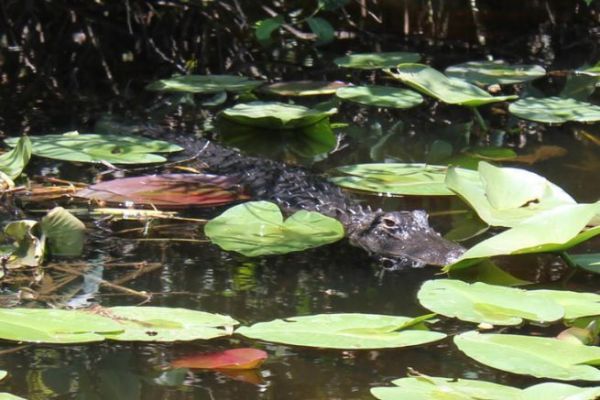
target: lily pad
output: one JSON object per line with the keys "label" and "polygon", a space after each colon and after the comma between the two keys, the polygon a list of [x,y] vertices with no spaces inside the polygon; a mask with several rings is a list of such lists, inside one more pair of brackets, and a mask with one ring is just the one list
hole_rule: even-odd
{"label": "lily pad", "polygon": [[0,393],[0,400],[27,400],[27,399],[8,393]]}
{"label": "lily pad", "polygon": [[301,80],[299,81],[293,81],[279,82],[265,85],[260,88],[260,92],[268,94],[271,94],[288,97],[296,97],[327,95],[335,94],[337,89],[348,86],[347,83],[339,81],[321,81]]}
{"label": "lily pad", "polygon": [[231,334],[233,327],[239,323],[229,316],[179,308],[157,307],[114,307],[106,309],[106,315],[116,321],[124,332],[112,334],[105,334],[106,339],[125,341],[172,342],[177,341],[206,340]]}
{"label": "lily pad", "polygon": [[600,381],[600,371],[591,365],[598,365],[600,358],[600,348],[567,342],[552,338],[534,337],[519,335],[493,334],[481,334],[472,330],[454,337],[454,341],[458,348],[468,356],[485,365],[508,372],[531,375],[540,378],[548,378],[562,380],[577,380]]}
{"label": "lily pad", "polygon": [[545,76],[546,70],[542,67],[537,65],[509,64],[500,60],[495,61],[472,61],[448,67],[445,71],[445,75],[454,78],[458,78],[475,84],[487,86],[498,84],[503,85],[521,83],[539,78]]}
{"label": "lily pad", "polygon": [[562,290],[535,290],[530,292],[534,297],[539,298],[547,302],[553,302],[561,305],[564,309],[565,313],[564,318],[569,319],[573,319],[585,317],[598,316],[600,315],[600,295],[593,293],[585,293]]}
{"label": "lily pad", "polygon": [[79,256],[82,252],[84,244],[85,232],[85,224],[62,207],[56,207],[40,220],[40,227],[48,242],[48,246],[52,254],[56,256]]}
{"label": "lily pad", "polygon": [[403,52],[382,52],[378,53],[358,53],[337,58],[334,61],[335,64],[341,67],[357,69],[364,69],[369,70],[376,69],[393,68],[400,64],[418,62],[421,57],[419,53]]}
{"label": "lily pad", "polygon": [[250,91],[263,84],[263,82],[245,77],[232,75],[184,75],[156,81],[146,86],[146,90],[169,92],[179,92],[201,94],[208,94],[217,93],[225,91],[230,92],[241,92]]}
{"label": "lily pad", "polygon": [[[32,154],[43,157],[67,161],[98,163],[103,161],[115,164],[134,164],[155,163],[167,161],[164,157],[151,153],[166,153],[180,151],[182,147],[159,140],[151,140],[140,137],[117,135],[81,134],[77,132],[70,132],[62,135],[47,135],[30,137],[32,144]],[[18,138],[10,138],[4,141],[12,147],[17,146]]]}
{"label": "lily pad", "polygon": [[422,164],[384,163],[376,163],[372,164],[359,164],[340,167],[336,169],[351,176],[334,177],[330,178],[334,183],[347,188],[372,192],[401,195],[436,195],[440,196],[456,194],[448,189],[445,182],[447,167]]}
{"label": "lily pad", "polygon": [[594,105],[590,103],[569,98],[555,97],[549,97],[547,98],[527,98],[521,99],[511,104],[509,108],[510,113],[520,118],[533,121],[545,123],[561,124],[569,121],[584,122],[593,122],[600,121],[600,106]]}
{"label": "lily pad", "polygon": [[0,380],[1,380],[5,379],[8,374],[6,371],[2,370],[0,370]]}
{"label": "lily pad", "polygon": [[284,221],[278,206],[273,203],[262,201],[243,203],[229,209],[219,216],[208,222],[205,227],[205,234],[214,243],[224,249],[238,252],[246,256],[251,257],[269,254],[283,254],[306,249],[335,242],[344,237],[344,227],[336,220],[316,212],[311,212],[303,210],[297,212]]}
{"label": "lily pad", "polygon": [[236,330],[237,333],[250,338],[279,343],[302,346],[339,349],[365,349],[392,348],[418,345],[443,339],[446,335],[442,333],[423,330],[418,325],[424,320],[433,316],[414,318],[369,314],[347,313],[349,314],[325,314],[294,317],[255,324],[249,327],[242,327]]}
{"label": "lily pad", "polygon": [[377,86],[350,86],[341,88],[336,91],[336,96],[342,99],[365,105],[381,107],[404,109],[411,108],[418,105],[423,102],[423,97],[418,93],[411,90],[384,86]]}
{"label": "lily pad", "polygon": [[426,65],[420,64],[402,64],[395,69],[394,72],[388,72],[391,76],[401,81],[408,86],[422,93],[435,98],[448,104],[453,104],[474,107],[492,103],[513,100],[519,97],[514,95],[502,96],[493,96],[478,87],[463,80],[455,78],[450,78],[438,71]]}
{"label": "lily pad", "polygon": [[485,284],[480,282],[469,284],[458,280],[439,279],[426,281],[418,292],[418,298],[422,306],[436,313],[466,321],[478,323],[486,323],[494,325],[520,325],[524,319],[541,323],[545,323],[561,319],[564,315],[563,307],[551,300],[537,296],[532,292],[519,289]]}
{"label": "lily pad", "polygon": [[17,178],[21,173],[27,164],[31,156],[31,142],[28,136],[23,136],[16,139],[16,144],[12,150],[0,155],[0,171],[10,178],[12,180]]}
{"label": "lily pad", "polygon": [[568,256],[574,264],[590,272],[596,273],[596,274],[600,273],[600,253],[590,253],[588,254],[568,254]]}
{"label": "lily pad", "polygon": [[240,124],[253,126],[270,129],[292,129],[304,127],[315,124],[324,119],[337,112],[337,108],[324,111],[312,109],[302,106],[276,102],[266,102],[256,101],[254,102],[238,104],[233,107],[224,110],[221,114],[224,118]]}

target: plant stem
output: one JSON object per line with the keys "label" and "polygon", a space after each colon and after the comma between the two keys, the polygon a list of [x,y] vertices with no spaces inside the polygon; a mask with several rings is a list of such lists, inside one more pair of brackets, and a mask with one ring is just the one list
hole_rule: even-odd
{"label": "plant stem", "polygon": [[484,132],[489,132],[489,128],[484,119],[476,107],[470,107],[477,121],[481,128]]}

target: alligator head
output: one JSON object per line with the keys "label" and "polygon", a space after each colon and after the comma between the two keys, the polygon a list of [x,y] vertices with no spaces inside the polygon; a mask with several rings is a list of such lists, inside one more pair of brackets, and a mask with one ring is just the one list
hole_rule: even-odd
{"label": "alligator head", "polygon": [[421,210],[392,212],[376,211],[366,212],[362,211],[355,214],[347,228],[349,240],[354,245],[361,247],[369,252],[392,260],[397,264],[420,266],[427,264],[443,266],[452,263],[464,253],[465,249],[459,245],[443,238],[429,225],[427,213]]}

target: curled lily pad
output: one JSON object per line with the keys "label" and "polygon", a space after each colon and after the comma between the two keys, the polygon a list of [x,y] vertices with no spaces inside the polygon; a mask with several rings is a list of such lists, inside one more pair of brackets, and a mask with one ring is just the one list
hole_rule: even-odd
{"label": "curled lily pad", "polygon": [[68,211],[61,207],[56,207],[40,220],[39,225],[48,242],[48,246],[52,254],[56,256],[68,256],[72,257],[79,256],[83,251],[85,235],[85,225]]}
{"label": "curled lily pad", "polygon": [[211,220],[205,227],[205,234],[214,243],[226,250],[232,250],[251,257],[269,254],[282,254],[306,249],[335,242],[344,237],[344,229],[339,221],[316,212],[311,212],[303,210],[297,212],[284,221],[278,206],[273,203],[262,201],[243,203],[229,209],[219,216]]}
{"label": "curled lily pad", "polygon": [[446,335],[442,333],[425,330],[421,323],[434,315],[415,318],[370,314],[347,313],[349,314],[322,314],[318,315],[294,317],[255,324],[249,327],[242,327],[236,330],[238,334],[255,339],[292,345],[339,349],[365,349],[388,348],[411,346],[427,343],[443,339]]}
{"label": "curled lily pad", "polygon": [[232,75],[184,75],[156,81],[146,86],[146,90],[172,92],[199,93],[206,94],[217,93],[225,91],[230,92],[241,92],[250,91],[262,84],[263,82],[245,77]]}
{"label": "curled lily pad", "polygon": [[[60,135],[47,135],[30,137],[32,144],[32,155],[67,161],[98,163],[104,161],[115,164],[137,164],[165,162],[165,158],[154,153],[166,153],[180,151],[182,147],[163,141],[146,139],[142,137],[119,135],[81,134],[77,132],[71,132]],[[12,147],[17,146],[18,138],[10,138],[4,141]]]}
{"label": "curled lily pad", "polygon": [[403,63],[411,63],[418,62],[421,57],[418,53],[404,52],[381,52],[379,53],[358,53],[336,58],[334,61],[335,64],[341,67],[357,69],[368,69],[366,70],[377,69],[392,68]]}
{"label": "curled lily pad", "polygon": [[583,122],[593,122],[600,121],[600,107],[587,102],[575,100],[571,98],[552,97],[546,98],[527,98],[521,99],[511,104],[509,108],[510,113],[520,118],[538,122],[560,124],[570,121]]}
{"label": "curled lily pad", "polygon": [[545,75],[546,71],[543,67],[536,65],[509,64],[500,60],[495,61],[476,61],[468,62],[448,67],[445,71],[445,74],[450,77],[462,79],[479,85],[483,85],[487,86],[497,84],[514,84],[536,79]]}
{"label": "curled lily pad", "polygon": [[462,105],[472,107],[477,107],[482,105],[516,99],[518,97],[513,95],[505,96],[493,96],[478,87],[463,80],[455,78],[450,78],[438,71],[426,65],[420,64],[403,64],[388,73],[393,77],[401,81],[408,86],[422,93],[435,98],[443,102],[450,104]]}
{"label": "curled lily pad", "polygon": [[225,118],[236,123],[270,129],[294,129],[309,126],[317,123],[327,118],[331,115],[337,112],[337,109],[332,109],[325,111],[315,109],[311,109],[303,106],[276,102],[264,102],[257,101],[253,102],[239,104],[225,110],[220,114]]}
{"label": "curled lily pad", "polygon": [[260,88],[260,91],[267,94],[273,94],[281,96],[287,96],[291,97],[296,96],[313,96],[334,94],[340,88],[345,87],[349,84],[339,81],[321,81],[301,80],[299,81],[295,81],[279,82],[265,85]]}
{"label": "curled lily pad", "polygon": [[341,88],[336,91],[336,96],[345,100],[361,104],[379,107],[385,107],[403,109],[414,107],[423,102],[423,98],[420,94],[410,90],[384,86],[350,86]]}
{"label": "curled lily pad", "polygon": [[31,156],[31,142],[28,136],[21,136],[16,142],[16,144],[12,150],[0,155],[0,171],[11,179],[16,179],[21,173],[27,164]]}

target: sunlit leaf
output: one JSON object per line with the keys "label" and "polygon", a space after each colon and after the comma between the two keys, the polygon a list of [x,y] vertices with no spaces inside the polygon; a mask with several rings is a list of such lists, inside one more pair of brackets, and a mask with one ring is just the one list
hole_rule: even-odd
{"label": "sunlit leaf", "polygon": [[594,400],[600,397],[600,387],[585,387],[583,388],[567,384],[552,382],[547,382],[524,388],[519,400],[538,400],[542,399],[547,400]]}
{"label": "sunlit leaf", "polygon": [[509,108],[510,113],[520,118],[538,122],[560,124],[570,121],[585,122],[593,122],[600,121],[600,107],[587,102],[580,101],[570,98],[552,97],[546,98],[527,98],[521,99],[511,104]]}
{"label": "sunlit leaf", "polygon": [[[164,153],[180,151],[182,147],[162,141],[146,139],[142,137],[119,135],[79,134],[75,132],[70,132],[62,135],[47,135],[30,137],[32,144],[32,154],[37,156],[68,161],[97,163],[104,161],[116,164],[135,164],[165,162],[166,158],[152,153]],[[19,138],[9,138],[4,141],[11,146],[16,146]]]}
{"label": "sunlit leaf", "polygon": [[171,365],[175,368],[214,369],[231,369],[235,370],[252,369],[258,368],[267,358],[268,354],[262,350],[251,348],[235,348],[213,353],[203,353],[185,356],[172,361]]}
{"label": "sunlit leaf", "polygon": [[543,76],[547,73],[543,67],[536,65],[512,65],[500,60],[495,61],[473,61],[451,66],[445,70],[445,74],[450,77],[462,79],[475,84],[488,86],[496,84],[513,84],[520,83],[535,79]]}
{"label": "sunlit leaf", "polygon": [[8,260],[8,268],[18,268],[22,266],[39,266],[43,261],[45,246],[45,240],[41,240],[33,231],[37,227],[37,222],[33,220],[21,220],[8,223],[4,229],[4,233],[10,238],[14,240],[15,249],[12,253]]}
{"label": "sunlit leaf", "polygon": [[455,345],[468,356],[479,362],[491,367],[512,373],[532,375],[539,378],[548,378],[562,380],[577,380],[600,381],[600,371],[592,366],[598,364],[600,359],[600,348],[596,347],[570,343],[553,338],[533,337],[520,335],[494,334],[481,334],[472,330],[454,337]]}
{"label": "sunlit leaf", "polygon": [[564,317],[563,307],[552,300],[547,300],[527,291],[519,289],[485,284],[480,282],[469,284],[458,280],[439,279],[426,281],[420,289],[417,296],[422,306],[436,313],[470,322],[498,325],[517,325],[522,323],[524,319],[544,323],[558,320]]}
{"label": "sunlit leaf", "polygon": [[84,244],[85,226],[82,222],[62,207],[55,207],[41,220],[39,225],[48,242],[48,246],[52,254],[56,256],[79,256],[82,252]]}
{"label": "sunlit leaf", "polygon": [[0,393],[0,400],[27,400],[27,399],[8,393]]}
{"label": "sunlit leaf", "polygon": [[565,311],[565,319],[574,319],[578,318],[596,316],[600,315],[600,295],[593,293],[586,293],[561,290],[535,290],[529,292],[535,297],[548,302],[554,302],[561,305]]}
{"label": "sunlit leaf", "polygon": [[455,195],[452,191],[448,189],[444,182],[447,168],[442,166],[419,164],[381,163],[359,164],[340,167],[336,169],[351,176],[334,177],[330,180],[343,187],[379,193],[406,195]]}
{"label": "sunlit leaf", "polygon": [[347,86],[337,90],[336,96],[342,99],[365,105],[403,109],[414,107],[423,102],[423,97],[418,93],[411,90],[385,86]]}
{"label": "sunlit leaf", "polygon": [[2,380],[9,374],[6,371],[2,370],[0,370],[0,380]]}
{"label": "sunlit leaf", "polygon": [[336,108],[327,111],[323,111],[312,109],[302,106],[276,102],[264,102],[257,101],[253,102],[238,104],[221,112],[222,116],[236,123],[271,129],[293,129],[308,126],[316,123],[327,118],[336,112]]}
{"label": "sunlit leaf", "polygon": [[16,143],[11,151],[1,154],[0,155],[0,171],[12,180],[16,179],[21,173],[29,161],[31,154],[31,142],[28,136],[20,136],[22,137],[12,139],[17,142]]}
{"label": "sunlit leaf", "polygon": [[112,203],[123,203],[130,202],[140,205],[150,205],[165,209],[170,208],[213,206],[226,204],[244,198],[240,188],[234,178],[220,176],[196,174],[163,174],[124,178],[102,182],[76,192],[75,196],[97,201]]}
{"label": "sunlit leaf", "polygon": [[313,96],[334,94],[340,88],[348,86],[348,84],[340,81],[321,81],[302,80],[298,81],[287,81],[274,83],[262,86],[259,91],[268,94],[273,94],[281,96],[287,96],[291,97],[296,96]]}
{"label": "sunlit leaf", "polygon": [[478,87],[463,80],[455,78],[449,78],[440,72],[428,66],[421,64],[402,64],[391,72],[389,72],[391,76],[401,81],[408,86],[422,93],[449,104],[454,104],[475,107],[491,103],[516,99],[518,97],[513,95],[505,96],[493,96]]}
{"label": "sunlit leaf", "polygon": [[318,213],[302,210],[295,213],[284,221],[278,206],[273,203],[262,201],[243,203],[229,209],[219,216],[211,220],[205,227],[205,234],[214,243],[224,249],[238,252],[249,257],[253,257],[268,254],[282,254],[306,249],[335,242],[344,237],[344,230],[342,225],[336,220]]}
{"label": "sunlit leaf", "polygon": [[358,53],[336,58],[334,61],[335,64],[341,67],[359,69],[368,69],[366,70],[377,69],[392,68],[403,63],[411,63],[419,61],[421,57],[418,53],[402,52],[380,52],[378,53]]}
{"label": "sunlit leaf", "polygon": [[349,313],[347,314],[322,314],[318,315],[294,317],[255,324],[249,327],[242,327],[236,330],[237,333],[250,338],[279,343],[302,346],[341,349],[369,349],[413,346],[443,339],[446,334],[419,329],[415,325],[415,319],[421,322],[424,318],[413,319],[409,318],[383,315]]}
{"label": "sunlit leaf", "polygon": [[246,77],[233,75],[185,75],[181,76],[175,76],[171,78],[155,81],[146,86],[146,90],[172,92],[183,92],[200,94],[207,94],[216,93],[224,91],[231,92],[243,92],[252,90],[263,83],[262,81],[254,80]]}

